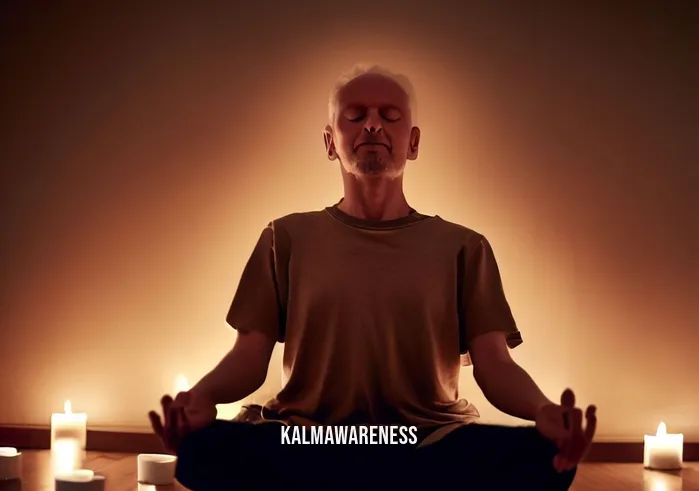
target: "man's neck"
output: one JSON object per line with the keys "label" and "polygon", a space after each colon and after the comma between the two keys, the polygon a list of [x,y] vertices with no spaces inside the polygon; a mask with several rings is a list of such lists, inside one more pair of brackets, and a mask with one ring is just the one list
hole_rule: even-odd
{"label": "man's neck", "polygon": [[351,182],[345,181],[344,191],[344,198],[338,206],[340,210],[349,215],[360,219],[377,221],[398,219],[410,214],[411,208],[407,202],[402,189],[402,179],[376,179],[374,183],[366,180],[350,177]]}

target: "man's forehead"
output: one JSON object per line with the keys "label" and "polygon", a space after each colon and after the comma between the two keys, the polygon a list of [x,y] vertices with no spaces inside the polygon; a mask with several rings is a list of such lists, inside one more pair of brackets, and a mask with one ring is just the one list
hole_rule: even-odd
{"label": "man's forehead", "polygon": [[341,89],[338,95],[338,100],[342,106],[357,104],[368,105],[392,105],[401,108],[407,108],[409,104],[409,99],[404,89],[395,81],[387,77],[376,74],[365,74],[351,81]]}

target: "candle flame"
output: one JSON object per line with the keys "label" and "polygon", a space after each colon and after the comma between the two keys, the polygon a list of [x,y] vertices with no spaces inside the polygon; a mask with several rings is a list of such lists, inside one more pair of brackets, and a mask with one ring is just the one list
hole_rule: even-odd
{"label": "candle flame", "polygon": [[661,421],[658,426],[656,434],[656,436],[664,436],[667,434],[667,430],[666,425],[665,423]]}
{"label": "candle flame", "polygon": [[73,413],[72,412],[71,404],[70,400],[66,400],[64,404],[64,413],[69,414]]}
{"label": "candle flame", "polygon": [[175,394],[179,393],[180,392],[185,392],[191,389],[187,378],[182,374],[178,374],[176,378],[175,385]]}

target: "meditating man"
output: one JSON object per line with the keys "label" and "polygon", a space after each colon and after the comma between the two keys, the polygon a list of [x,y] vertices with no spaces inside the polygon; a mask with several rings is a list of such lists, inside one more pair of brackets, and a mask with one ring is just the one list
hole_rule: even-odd
{"label": "meditating man", "polygon": [[[356,69],[340,80],[329,100],[329,123],[323,132],[328,160],[339,163],[345,196],[336,204],[319,211],[291,214],[271,222],[262,232],[244,270],[226,320],[238,333],[234,346],[218,365],[189,391],[161,399],[164,420],[155,411],[150,413],[151,424],[169,450],[178,455],[177,477],[183,485],[195,490],[260,489],[379,489],[406,482],[412,485],[455,486],[467,490],[568,490],[577,466],[589,447],[596,427],[595,407],[588,407],[584,418],[569,389],[555,402],[546,397],[527,373],[513,361],[508,351],[523,342],[503,291],[500,274],[491,245],[481,233],[411,209],[402,190],[405,163],[417,159],[421,132],[413,123],[414,95],[409,80],[377,67]],[[281,440],[284,426],[301,427],[316,425],[393,425],[417,428],[417,439],[405,438],[397,445],[288,445]],[[278,395],[261,408],[258,416],[240,421],[218,421],[215,405],[244,400],[264,383],[275,343],[284,343],[283,368],[286,381]],[[462,357],[473,365],[474,378],[490,403],[503,412],[536,424],[508,427],[479,424],[477,410],[458,393]]]}

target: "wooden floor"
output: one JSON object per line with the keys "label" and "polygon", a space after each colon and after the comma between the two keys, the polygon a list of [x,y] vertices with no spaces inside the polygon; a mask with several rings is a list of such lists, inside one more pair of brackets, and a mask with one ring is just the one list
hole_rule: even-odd
{"label": "wooden floor", "polygon": [[[644,470],[640,464],[590,464],[581,465],[572,491],[699,491],[699,463],[687,463],[685,469],[678,473],[664,473]],[[108,453],[89,452],[84,467],[106,476],[106,491],[187,491],[184,487],[178,484],[157,487],[149,485],[138,484],[136,477],[136,455]],[[23,478],[21,484],[16,481],[0,481],[0,491],[53,491],[54,486],[50,470],[50,455],[48,451],[23,451]]]}

